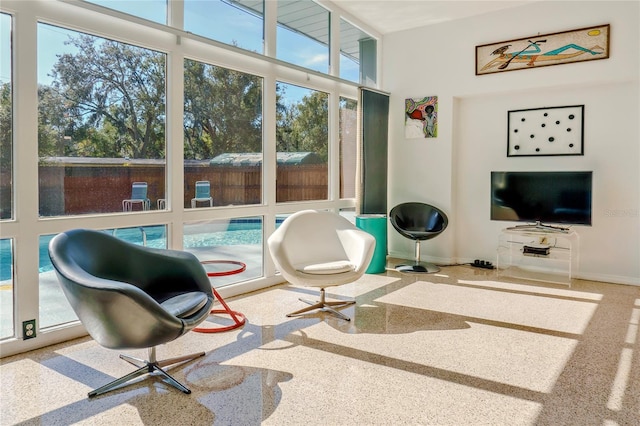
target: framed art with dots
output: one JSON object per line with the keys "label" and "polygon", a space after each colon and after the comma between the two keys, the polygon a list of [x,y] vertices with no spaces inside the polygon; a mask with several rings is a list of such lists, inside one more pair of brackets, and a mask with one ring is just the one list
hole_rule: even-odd
{"label": "framed art with dots", "polygon": [[583,155],[584,105],[549,107],[508,111],[508,130],[507,157],[525,156]]}

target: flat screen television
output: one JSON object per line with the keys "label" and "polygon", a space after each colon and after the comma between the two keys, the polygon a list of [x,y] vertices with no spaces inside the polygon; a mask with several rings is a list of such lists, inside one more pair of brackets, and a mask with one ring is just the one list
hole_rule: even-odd
{"label": "flat screen television", "polygon": [[491,171],[491,220],[500,220],[526,222],[538,224],[583,225],[592,225],[592,171],[571,171],[553,172],[531,171]]}

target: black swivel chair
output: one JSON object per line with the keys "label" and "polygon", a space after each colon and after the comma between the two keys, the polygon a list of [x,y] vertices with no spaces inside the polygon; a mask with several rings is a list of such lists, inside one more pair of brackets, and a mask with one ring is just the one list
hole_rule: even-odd
{"label": "black swivel chair", "polygon": [[391,210],[389,215],[392,226],[403,236],[410,239],[415,240],[415,260],[414,264],[408,265],[397,265],[395,269],[401,272],[428,273],[433,273],[437,272],[441,269],[433,264],[420,261],[420,241],[427,240],[435,237],[445,230],[448,224],[448,219],[445,213],[436,207],[427,204],[416,202],[409,202],[397,205]]}
{"label": "black swivel chair", "polygon": [[183,251],[155,249],[131,244],[99,231],[76,229],[56,235],[49,244],[49,255],[65,294],[76,314],[93,339],[102,346],[111,349],[148,349],[148,361],[124,355],[119,356],[139,369],[90,392],[89,398],[117,388],[142,375],[155,373],[171,385],[186,393],[191,391],[169,375],[162,367],[204,356],[205,352],[160,361],[156,360],[155,346],[175,340],[199,324],[207,318],[214,300],[210,282],[203,267],[194,255]]}

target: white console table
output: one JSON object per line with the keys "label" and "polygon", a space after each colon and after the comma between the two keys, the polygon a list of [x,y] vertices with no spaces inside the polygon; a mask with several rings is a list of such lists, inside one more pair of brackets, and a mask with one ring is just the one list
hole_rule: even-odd
{"label": "white console table", "polygon": [[[521,226],[503,229],[500,235],[497,256],[497,271],[499,275],[570,285],[577,271],[579,251],[579,236],[574,230],[561,230],[557,228],[531,226]],[[539,250],[548,254],[534,253]]]}

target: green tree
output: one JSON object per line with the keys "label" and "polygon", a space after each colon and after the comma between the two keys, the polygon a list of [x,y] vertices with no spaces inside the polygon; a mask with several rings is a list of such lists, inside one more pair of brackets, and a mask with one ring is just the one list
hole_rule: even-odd
{"label": "green tree", "polygon": [[[102,146],[97,150],[81,149],[77,154],[88,155],[100,153],[105,156],[128,156],[134,158],[165,158],[165,55],[151,50],[81,34],[68,41],[77,48],[77,53],[67,53],[59,56],[52,72],[53,81],[52,88],[63,97],[66,110],[66,119],[72,122],[71,126],[78,129],[88,126],[99,129],[108,127],[111,131],[109,141],[99,138]],[[104,144],[110,141],[110,147]]]}
{"label": "green tree", "polygon": [[[66,120],[67,112],[64,98],[56,91],[49,86],[39,85],[38,90],[39,105],[38,106],[38,133],[39,157],[52,156],[64,156],[72,154],[73,147],[70,140],[65,138],[68,132],[66,127],[71,122]],[[69,144],[65,144],[68,140]]]}
{"label": "green tree", "polygon": [[[52,71],[53,82],[51,87],[40,87],[40,155],[63,155],[101,157],[165,158],[165,54],[105,39],[80,34],[67,41],[76,47],[75,52],[60,55]],[[184,129],[185,159],[207,159],[226,152],[262,152],[262,99],[263,81],[261,77],[187,59],[184,65]],[[283,84],[276,85],[277,149],[281,151],[313,151],[326,159],[328,140],[328,97],[326,93],[315,92],[293,106],[286,106],[281,102],[284,92]]]}
{"label": "green tree", "polygon": [[11,217],[12,211],[12,156],[12,140],[13,136],[12,129],[12,97],[11,82],[0,83],[0,219],[6,219]]}
{"label": "green tree", "polygon": [[185,158],[196,159],[212,158],[219,154],[227,152],[262,152],[262,78],[248,74],[191,60],[185,60],[184,108]]}
{"label": "green tree", "polygon": [[277,123],[276,130],[276,148],[277,152],[295,152],[299,151],[297,143],[292,134],[292,125],[295,119],[297,108],[288,107],[280,101],[280,99],[284,93],[284,90],[280,84],[277,88],[281,91],[281,96],[279,96],[276,108],[276,119]]}
{"label": "green tree", "polygon": [[10,81],[5,83],[0,83],[0,166],[3,173],[10,169],[12,157],[12,93]]}
{"label": "green tree", "polygon": [[326,161],[328,158],[328,95],[323,92],[315,92],[308,96],[303,97],[302,101],[292,108],[293,117],[291,117],[291,129],[289,137],[289,151],[295,145],[295,151],[312,152],[317,154]]}

